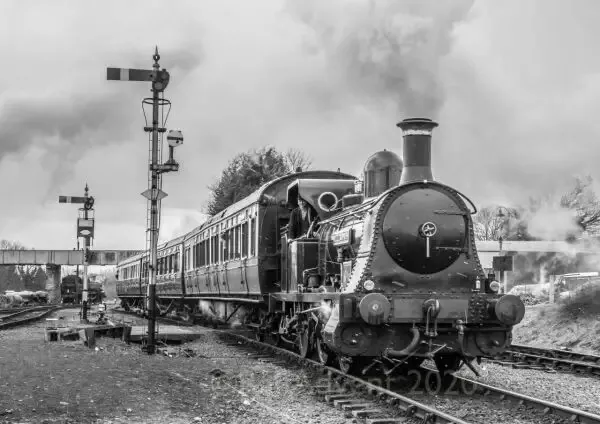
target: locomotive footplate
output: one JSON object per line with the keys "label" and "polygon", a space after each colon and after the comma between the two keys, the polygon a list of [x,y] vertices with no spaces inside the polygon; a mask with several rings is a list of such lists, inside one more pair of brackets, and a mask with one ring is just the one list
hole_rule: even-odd
{"label": "locomotive footplate", "polygon": [[306,303],[319,303],[323,300],[332,300],[337,303],[342,293],[338,292],[312,293],[303,293],[297,292],[295,293],[277,293],[271,294],[271,298],[277,301],[285,302]]}

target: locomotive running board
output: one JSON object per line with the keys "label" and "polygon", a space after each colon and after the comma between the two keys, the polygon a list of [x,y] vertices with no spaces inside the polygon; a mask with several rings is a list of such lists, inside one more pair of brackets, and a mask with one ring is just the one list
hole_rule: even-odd
{"label": "locomotive running board", "polygon": [[248,303],[252,303],[256,304],[265,303],[263,299],[242,298],[224,297],[217,297],[197,296],[192,295],[190,296],[186,296],[186,299],[196,299],[203,300],[220,301],[231,302]]}

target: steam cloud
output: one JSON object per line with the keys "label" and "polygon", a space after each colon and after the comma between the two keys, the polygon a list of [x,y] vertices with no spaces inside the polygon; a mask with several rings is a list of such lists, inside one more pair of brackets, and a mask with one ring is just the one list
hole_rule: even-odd
{"label": "steam cloud", "polygon": [[443,103],[444,91],[438,70],[440,59],[449,52],[453,24],[464,19],[473,2],[469,0],[446,2],[431,0],[395,1],[391,0],[377,1],[347,1],[341,0],[329,1],[310,0],[301,2],[288,1],[287,6],[291,14],[314,30],[314,38],[306,41],[305,47],[307,54],[323,56],[331,83],[340,85],[338,94],[346,90],[351,98],[337,96],[337,101],[360,103],[367,105],[378,104],[392,100],[400,115],[424,116],[435,117]]}

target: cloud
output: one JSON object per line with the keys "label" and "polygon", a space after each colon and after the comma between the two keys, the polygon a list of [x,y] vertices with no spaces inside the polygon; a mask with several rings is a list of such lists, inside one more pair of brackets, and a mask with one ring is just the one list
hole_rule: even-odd
{"label": "cloud", "polygon": [[600,125],[594,115],[600,104],[600,60],[594,52],[594,45],[590,40],[598,38],[600,30],[593,16],[600,12],[600,4],[583,0],[576,2],[577,6],[556,0],[546,1],[535,0],[527,3],[512,1],[477,1],[466,18],[454,28],[450,52],[444,57],[440,69],[442,82],[446,92],[446,100],[439,117],[441,125],[434,145],[434,157],[439,173],[447,176],[447,181],[475,196],[476,202],[485,202],[491,197],[506,203],[523,203],[528,196],[550,191],[576,175],[589,172],[598,179],[597,162],[600,158],[597,140],[600,134]]}
{"label": "cloud", "polygon": [[[14,180],[0,190],[12,202],[0,212],[0,222],[9,237],[30,245],[72,244],[72,233],[61,236],[48,220],[70,217],[65,209],[53,209],[56,194],[79,194],[87,180],[97,201],[99,247],[143,245],[146,203],[139,194],[147,188],[148,142],[140,101],[151,94],[147,83],[106,82],[106,67],[150,68],[155,44],[159,46],[161,65],[172,73],[165,95],[173,104],[167,127],[182,129],[186,142],[175,152],[181,171],[164,176],[163,189],[169,194],[162,206],[179,211],[181,223],[188,211],[200,211],[208,196],[207,188],[236,153],[267,145],[301,149],[314,158],[314,167],[358,173],[371,153],[385,148],[401,152],[401,135],[394,123],[406,117],[429,116],[441,122],[433,141],[433,164],[435,177],[462,190],[477,203],[518,203],[533,193],[545,191],[578,172],[597,175],[599,122],[594,116],[600,105],[600,60],[592,41],[599,35],[593,12],[599,5],[579,0],[576,7],[557,0],[513,1],[373,1],[361,0],[301,1],[265,0],[260,2],[178,1],[166,8],[163,1],[147,1],[57,2],[3,2],[0,6],[0,54],[7,66],[0,84],[0,176]],[[181,230],[165,221],[164,234]],[[18,229],[34,223],[37,230],[26,234]]]}

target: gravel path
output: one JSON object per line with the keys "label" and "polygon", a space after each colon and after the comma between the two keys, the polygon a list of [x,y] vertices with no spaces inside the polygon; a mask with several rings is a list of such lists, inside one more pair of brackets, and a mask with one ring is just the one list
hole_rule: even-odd
{"label": "gravel path", "polygon": [[523,369],[515,369],[490,363],[481,363],[480,369],[481,377],[475,377],[468,369],[459,371],[459,375],[491,385],[518,392],[527,395],[600,415],[600,379],[596,377],[560,372],[547,372],[539,370]]}
{"label": "gravel path", "polygon": [[[203,337],[187,345],[199,355],[191,358],[156,355],[149,357],[141,352],[139,345],[127,346],[118,340],[106,338],[97,339],[97,350],[86,349],[81,341],[44,343],[44,323],[0,332],[0,419],[0,423],[141,423],[266,424],[296,423],[313,424],[341,424],[352,423],[341,412],[315,400],[311,390],[310,376],[301,370],[290,370],[270,364],[264,364],[249,358],[237,349],[216,342],[216,335],[209,329],[199,329]],[[62,315],[73,311],[61,311]]]}
{"label": "gravel path", "polygon": [[[88,350],[80,341],[43,343],[44,323],[0,332],[0,376],[0,422],[43,423],[163,423],[258,424],[301,423],[348,424],[356,421],[344,417],[344,413],[316,400],[312,390],[317,377],[302,369],[291,369],[257,361],[242,350],[225,345],[214,330],[198,327],[201,338],[185,345],[198,354],[195,358],[155,356],[150,357],[140,352],[139,345],[127,346],[118,340],[103,338],[97,340],[98,350]],[[516,369],[485,363],[478,367],[483,375],[476,379],[469,370],[462,370],[459,374],[492,385],[600,414],[600,379],[562,373],[548,373],[536,370]],[[408,390],[412,384],[407,385],[405,395],[473,423],[564,423],[568,421],[507,403],[460,395],[427,393],[417,394]],[[57,313],[68,318],[77,314],[78,310],[64,310]],[[131,321],[139,319],[127,317]]]}

